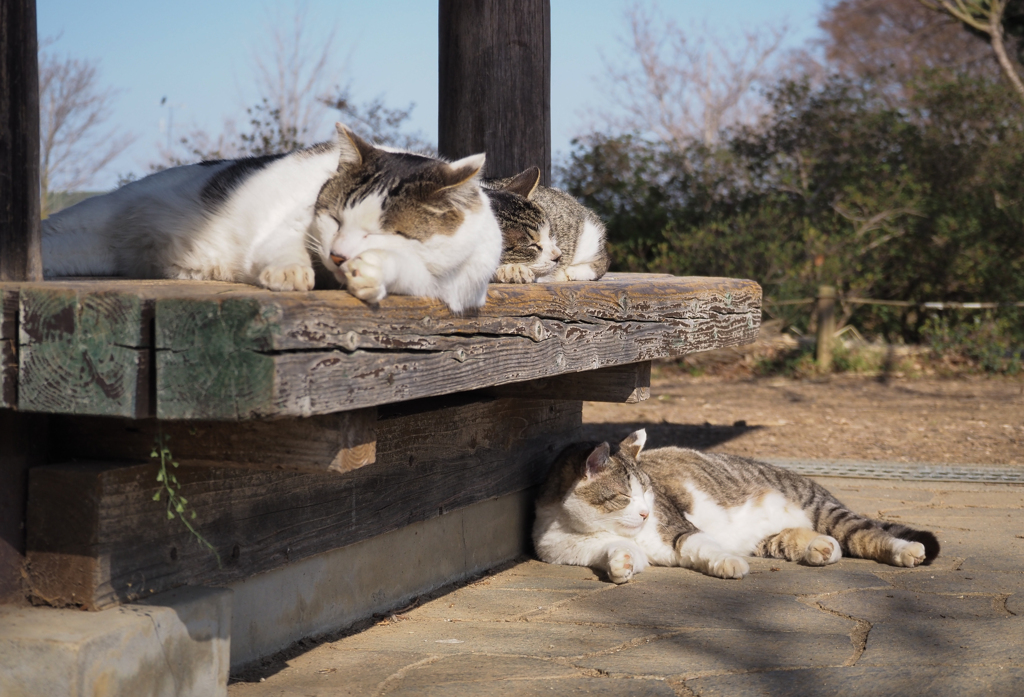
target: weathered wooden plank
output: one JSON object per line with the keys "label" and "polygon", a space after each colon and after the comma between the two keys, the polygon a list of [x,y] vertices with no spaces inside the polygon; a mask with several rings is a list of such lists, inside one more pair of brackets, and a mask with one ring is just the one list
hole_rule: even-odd
{"label": "weathered wooden plank", "polygon": [[177,520],[166,521],[162,502],[151,500],[158,487],[154,465],[70,464],[34,468],[30,471],[27,545],[32,593],[38,601],[96,609],[185,584],[218,584],[230,582],[490,498],[518,491],[537,484],[559,451],[579,436],[581,403],[513,399],[460,403],[437,409],[435,399],[382,411],[377,428],[377,462],[340,475],[247,470],[236,467],[182,466],[175,470],[184,494],[198,515],[193,522],[223,558],[224,566],[191,539]]}
{"label": "weathered wooden plank", "polygon": [[308,419],[240,422],[135,420],[105,417],[55,416],[51,422],[53,430],[62,436],[54,443],[48,458],[52,461],[78,459],[101,460],[145,460],[160,437],[181,465],[223,466],[228,462],[245,468],[324,473],[344,473],[373,463],[376,458],[377,408],[370,407],[358,410],[315,416]]}
{"label": "weathered wooden plank", "polygon": [[[158,352],[158,416],[170,419],[238,419],[274,416],[304,416],[482,388],[670,356],[753,341],[758,333],[759,313],[717,315],[707,319],[655,322],[569,323],[539,319],[545,338],[539,341],[519,336],[449,338],[444,351],[346,351],[265,353],[243,345],[234,352],[228,342],[218,342],[215,354],[201,344],[207,332],[196,333],[191,349]],[[226,375],[211,368],[220,365],[246,365],[246,370],[232,370]]]}
{"label": "weathered wooden plank", "polygon": [[0,5],[0,281],[43,280],[40,245],[39,115],[38,48],[35,0],[4,0]]}
{"label": "weathered wooden plank", "polygon": [[605,402],[636,403],[647,400],[650,394],[651,361],[613,366],[596,370],[558,375],[541,379],[503,385],[485,389],[485,393],[493,397],[548,399],[562,399]]}
{"label": "weathered wooden plank", "polygon": [[23,410],[56,413],[98,414],[140,418],[150,414],[150,379],[152,302],[132,293],[86,290],[42,284],[23,286],[20,291],[18,407]]}
{"label": "weathered wooden plank", "polygon": [[533,166],[541,168],[543,184],[550,184],[551,147],[550,138],[550,0],[439,0],[439,151],[448,157],[457,158],[486,151],[488,176],[510,176]]}
{"label": "weathered wooden plank", "polygon": [[[274,293],[238,284],[161,281],[72,281],[4,286],[22,291],[22,317],[33,320],[22,327],[21,381],[29,380],[27,391],[18,397],[21,408],[60,413],[91,413],[141,417],[150,413],[151,384],[158,390],[157,413],[163,418],[242,419],[259,416],[310,415],[528,380],[748,342],[755,338],[760,319],[760,287],[754,282],[728,279],[612,274],[598,282],[491,286],[488,304],[472,315],[454,316],[437,300],[398,296],[386,298],[377,308],[365,305],[344,292]],[[412,364],[416,375],[431,377],[410,391],[402,376]],[[148,316],[155,312],[155,342],[149,339]],[[353,397],[338,396],[351,376]],[[501,370],[493,380],[486,377],[489,365]],[[158,364],[153,375],[146,360]]]}
{"label": "weathered wooden plank", "polygon": [[17,403],[17,394],[16,390],[18,374],[17,349],[18,291],[13,289],[0,289],[0,408],[14,408]]}

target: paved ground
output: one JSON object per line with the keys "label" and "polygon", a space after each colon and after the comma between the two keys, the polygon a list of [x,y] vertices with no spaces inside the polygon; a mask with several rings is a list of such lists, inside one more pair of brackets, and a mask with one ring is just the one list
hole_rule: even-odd
{"label": "paved ground", "polygon": [[828,568],[809,568],[774,560],[753,560],[751,575],[741,581],[723,581],[678,568],[651,568],[625,586],[613,586],[584,568],[552,566],[525,559],[470,584],[422,599],[418,605],[344,636],[298,648],[246,674],[228,688],[230,697],[369,695],[684,695],[1024,695],[1024,485],[821,478],[845,503],[862,512],[931,529],[937,533],[944,550],[933,565],[905,571],[850,558]]}

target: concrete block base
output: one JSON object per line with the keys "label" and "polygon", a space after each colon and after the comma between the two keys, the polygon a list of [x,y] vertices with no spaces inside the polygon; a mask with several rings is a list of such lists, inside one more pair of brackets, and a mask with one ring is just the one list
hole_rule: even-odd
{"label": "concrete block base", "polygon": [[96,612],[46,608],[0,607],[0,693],[6,697],[38,697],[42,695],[67,695],[77,697],[137,697],[141,695],[176,697],[207,697],[226,694],[230,650],[231,590],[191,587],[160,594],[144,602]]}
{"label": "concrete block base", "polygon": [[416,596],[466,578],[522,554],[528,548],[534,491],[526,491],[488,500],[339,549],[312,557],[231,585],[234,595],[231,637],[231,665],[234,670],[280,650],[303,638],[336,631],[378,612],[400,606]]}
{"label": "concrete block base", "polygon": [[522,554],[528,544],[534,492],[526,491],[488,500],[339,549],[296,562],[221,589],[186,587],[155,596],[145,602],[98,612],[45,608],[0,607],[0,694],[4,697],[37,697],[41,695],[70,695],[76,697],[131,697],[146,696],[207,697],[226,695],[229,668],[240,668],[306,637],[337,631],[378,612],[400,606],[416,596],[466,578]]}

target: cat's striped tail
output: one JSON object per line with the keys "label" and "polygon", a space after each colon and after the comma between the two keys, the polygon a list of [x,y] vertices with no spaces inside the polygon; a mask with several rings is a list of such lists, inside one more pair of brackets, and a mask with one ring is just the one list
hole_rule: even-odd
{"label": "cat's striped tail", "polygon": [[[896,566],[912,566],[931,563],[940,553],[940,543],[933,533],[896,523],[872,519],[853,512],[840,505],[825,507],[816,527],[818,532],[832,536],[840,542],[844,555],[869,559]],[[923,560],[920,554],[923,547]]]}

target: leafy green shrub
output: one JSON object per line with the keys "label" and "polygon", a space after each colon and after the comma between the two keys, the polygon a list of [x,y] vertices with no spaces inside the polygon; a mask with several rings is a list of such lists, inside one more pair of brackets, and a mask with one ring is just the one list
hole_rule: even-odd
{"label": "leafy green shrub", "polygon": [[922,336],[937,357],[953,363],[970,363],[982,371],[1014,375],[1020,373],[1024,364],[1024,344],[1020,337],[1020,323],[1009,317],[995,317],[990,314],[982,315],[975,314],[960,321],[944,316],[934,316],[927,319],[922,330]]}
{"label": "leafy green shrub", "polygon": [[[996,79],[923,72],[899,100],[871,81],[833,77],[817,88],[805,82],[782,81],[768,94],[772,109],[757,128],[736,129],[711,148],[696,142],[682,149],[630,135],[596,134],[579,141],[559,172],[560,184],[603,217],[607,227],[614,270],[751,278],[761,284],[767,297],[779,300],[812,297],[820,284],[834,285],[842,296],[918,301],[1024,301],[1024,115],[1013,93]],[[840,323],[851,323],[864,335],[917,343],[926,317],[914,309],[840,303]],[[807,308],[789,306],[772,311],[806,332]]]}

